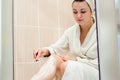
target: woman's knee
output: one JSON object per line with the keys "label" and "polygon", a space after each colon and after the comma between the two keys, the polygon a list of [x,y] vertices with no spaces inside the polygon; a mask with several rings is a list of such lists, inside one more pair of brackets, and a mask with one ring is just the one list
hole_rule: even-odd
{"label": "woman's knee", "polygon": [[51,55],[48,60],[48,61],[52,59],[50,58],[53,58],[55,63],[56,67],[59,67],[61,63],[62,64],[64,62],[61,58],[60,56],[56,55]]}
{"label": "woman's knee", "polygon": [[64,74],[67,64],[67,62],[63,62],[60,66],[60,70],[62,75]]}

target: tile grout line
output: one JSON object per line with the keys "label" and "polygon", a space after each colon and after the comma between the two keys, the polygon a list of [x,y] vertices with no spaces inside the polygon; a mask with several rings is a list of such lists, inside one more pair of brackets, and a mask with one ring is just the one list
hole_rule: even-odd
{"label": "tile grout line", "polygon": [[38,2],[37,7],[38,11],[37,9],[38,21],[38,27],[37,25],[38,31],[38,48],[40,45],[40,33],[39,29],[40,23],[39,22],[40,14],[39,10],[40,10],[39,6],[40,4],[40,0],[36,0],[38,1],[37,4]]}
{"label": "tile grout line", "polygon": [[58,39],[60,36],[60,11],[59,2],[60,4],[59,0],[57,0],[57,10],[58,22]]}

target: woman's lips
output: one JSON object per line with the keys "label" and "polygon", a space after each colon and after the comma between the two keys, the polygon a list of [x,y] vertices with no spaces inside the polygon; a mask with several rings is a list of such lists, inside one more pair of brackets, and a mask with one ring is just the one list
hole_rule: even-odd
{"label": "woman's lips", "polygon": [[83,19],[79,19],[76,21],[83,21]]}

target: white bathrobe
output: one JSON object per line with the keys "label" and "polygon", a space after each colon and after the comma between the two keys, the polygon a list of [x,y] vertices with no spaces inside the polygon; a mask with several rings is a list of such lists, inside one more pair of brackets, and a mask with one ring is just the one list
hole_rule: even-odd
{"label": "white bathrobe", "polygon": [[68,63],[62,79],[63,80],[99,80],[98,69],[98,64],[97,47],[96,30],[96,24],[93,24],[93,25],[89,31],[83,43],[81,45],[80,40],[80,28],[78,24],[76,24],[74,25],[65,31],[62,37],[54,44],[49,47],[48,48],[51,54],[64,54],[68,52],[70,52],[70,54],[75,54],[76,60],[78,61],[68,61]]}

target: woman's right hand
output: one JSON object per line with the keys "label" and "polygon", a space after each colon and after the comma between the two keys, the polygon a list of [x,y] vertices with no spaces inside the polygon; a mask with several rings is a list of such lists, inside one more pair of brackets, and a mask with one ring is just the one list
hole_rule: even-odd
{"label": "woman's right hand", "polygon": [[39,59],[39,57],[43,57],[48,56],[50,55],[49,50],[46,48],[39,48],[35,50],[33,54],[35,61],[38,61]]}

